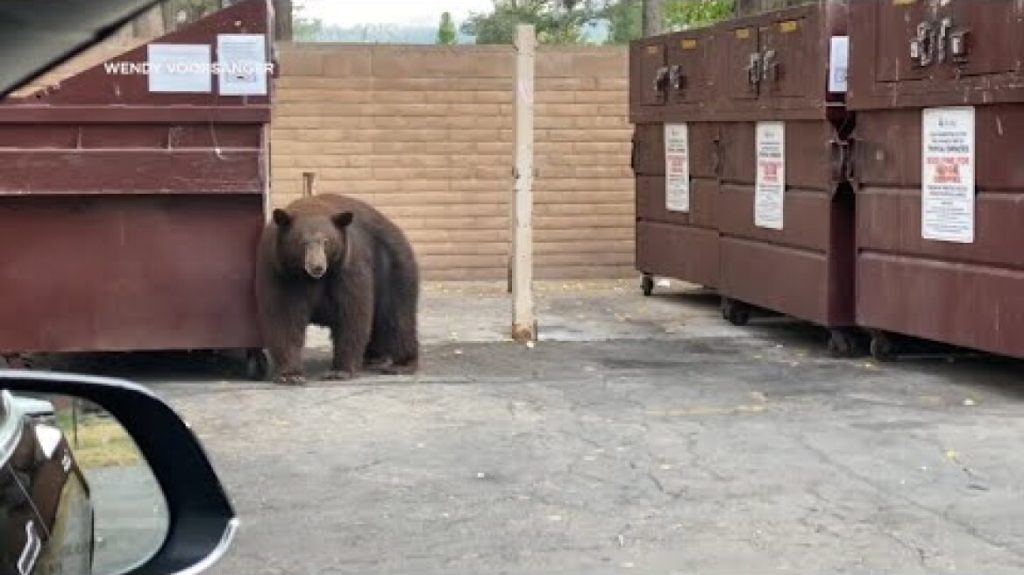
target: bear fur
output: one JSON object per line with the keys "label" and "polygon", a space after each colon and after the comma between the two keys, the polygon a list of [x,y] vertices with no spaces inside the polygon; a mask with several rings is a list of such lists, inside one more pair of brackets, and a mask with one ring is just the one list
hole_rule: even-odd
{"label": "bear fur", "polygon": [[418,366],[417,312],[419,293],[419,271],[413,250],[402,230],[380,212],[364,202],[343,195],[325,194],[299,199],[282,209],[275,209],[261,236],[256,274],[256,294],[262,335],[279,383],[300,384],[305,380],[301,358],[307,327],[312,324],[330,329],[333,347],[332,369],[324,379],[350,379],[363,367],[376,368],[385,373],[414,373]]}

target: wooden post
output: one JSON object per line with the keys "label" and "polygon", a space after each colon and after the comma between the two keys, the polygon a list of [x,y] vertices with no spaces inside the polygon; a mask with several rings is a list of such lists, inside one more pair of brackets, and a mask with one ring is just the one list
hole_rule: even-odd
{"label": "wooden post", "polygon": [[303,172],[303,197],[310,197],[316,194],[316,172]]}
{"label": "wooden post", "polygon": [[536,337],[536,323],[534,315],[533,282],[532,212],[534,136],[534,91],[535,31],[533,25],[518,25],[515,40],[516,59],[515,72],[515,166],[514,171],[512,268],[513,284],[513,314],[512,337],[517,342],[533,341]]}

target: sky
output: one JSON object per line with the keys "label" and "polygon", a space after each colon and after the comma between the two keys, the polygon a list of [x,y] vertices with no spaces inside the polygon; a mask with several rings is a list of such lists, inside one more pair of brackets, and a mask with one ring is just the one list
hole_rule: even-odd
{"label": "sky", "polygon": [[322,19],[325,24],[333,24],[341,26],[351,26],[359,24],[390,24],[437,25],[443,11],[449,11],[458,26],[473,11],[479,12],[488,11],[493,5],[492,0],[295,0],[295,5],[303,7],[302,12],[304,16]]}

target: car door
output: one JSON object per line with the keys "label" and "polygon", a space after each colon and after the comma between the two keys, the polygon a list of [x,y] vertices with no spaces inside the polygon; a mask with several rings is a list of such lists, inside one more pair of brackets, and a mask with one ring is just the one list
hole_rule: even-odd
{"label": "car door", "polygon": [[0,521],[3,525],[0,555],[0,574],[30,575],[36,573],[91,573],[94,520],[88,485],[76,463],[66,439],[59,428],[37,422],[13,409],[8,400],[0,446],[4,446],[0,474]]}

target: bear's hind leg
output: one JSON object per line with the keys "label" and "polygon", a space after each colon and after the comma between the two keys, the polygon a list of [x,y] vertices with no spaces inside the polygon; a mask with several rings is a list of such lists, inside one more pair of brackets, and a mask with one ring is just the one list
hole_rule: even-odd
{"label": "bear's hind leg", "polygon": [[416,301],[414,293],[398,299],[391,311],[392,315],[386,323],[387,328],[382,336],[386,344],[386,352],[391,361],[384,369],[385,373],[397,375],[415,373],[419,367],[419,349],[417,327]]}

